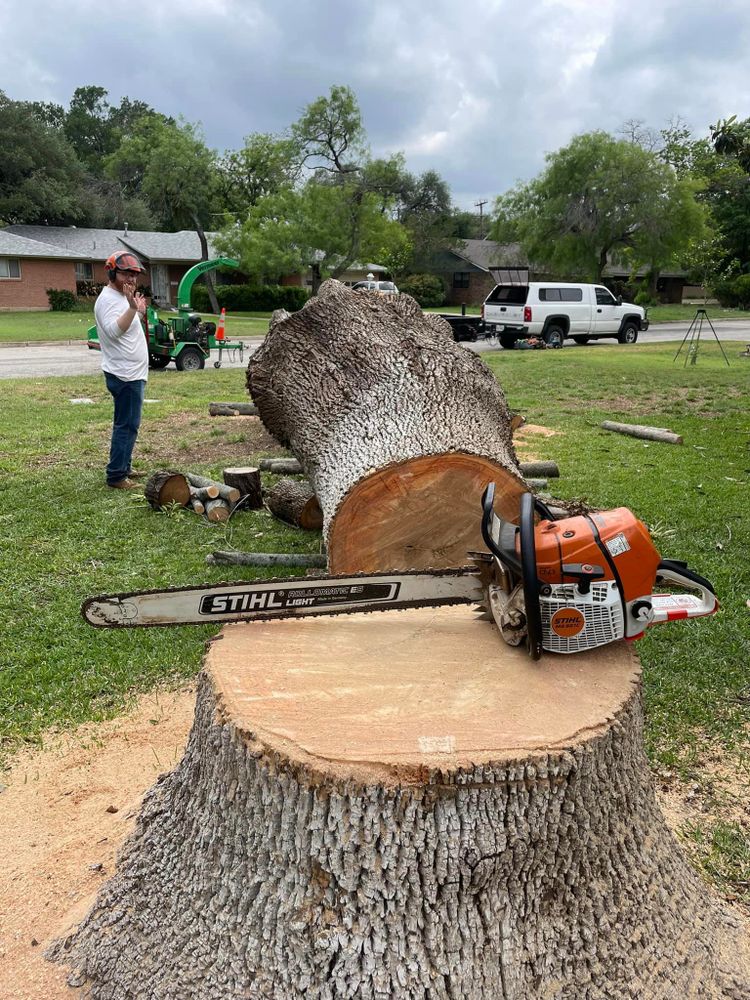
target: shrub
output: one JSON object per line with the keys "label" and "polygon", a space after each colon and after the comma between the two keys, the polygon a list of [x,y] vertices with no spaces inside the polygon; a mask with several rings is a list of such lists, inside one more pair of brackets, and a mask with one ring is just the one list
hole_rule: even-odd
{"label": "shrub", "polygon": [[[235,312],[242,311],[251,312],[255,311],[270,312],[281,307],[291,312],[300,309],[308,299],[310,294],[307,289],[296,286],[262,285],[218,285],[215,289],[219,307]],[[207,288],[202,285],[195,285],[192,292],[192,307],[201,313],[211,311]]]}
{"label": "shrub", "polygon": [[750,309],[750,274],[744,274],[734,279],[733,285],[738,306],[743,309]]}
{"label": "shrub", "polygon": [[446,296],[444,283],[439,276],[428,274],[415,274],[409,276],[399,284],[400,292],[410,295],[423,307],[437,307],[443,305]]}
{"label": "shrub", "polygon": [[735,286],[738,279],[726,278],[715,281],[711,290],[714,296],[723,308],[736,308],[739,304],[738,292]]}
{"label": "shrub", "polygon": [[651,307],[658,304],[658,300],[647,291],[645,290],[639,290],[634,298],[634,304],[644,307]]}
{"label": "shrub", "polygon": [[76,299],[74,293],[66,289],[47,289],[46,292],[49,302],[52,311],[72,311],[76,304]]}

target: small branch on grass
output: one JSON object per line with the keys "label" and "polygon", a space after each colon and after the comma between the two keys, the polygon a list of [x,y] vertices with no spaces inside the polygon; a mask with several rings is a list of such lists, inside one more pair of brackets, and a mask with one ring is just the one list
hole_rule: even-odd
{"label": "small branch on grass", "polygon": [[660,428],[644,425],[631,425],[608,421],[603,421],[600,426],[606,430],[642,439],[658,441],[663,443],[682,444],[684,439],[667,428]]}
{"label": "small branch on grass", "polygon": [[245,402],[209,402],[209,416],[228,416],[232,417],[241,416],[258,416],[258,409],[254,404]]}
{"label": "small branch on grass", "polygon": [[315,554],[269,553],[257,553],[222,551],[217,551],[208,555],[205,560],[208,565],[244,565],[261,567],[274,566],[293,566],[317,568],[326,568],[326,556]]}

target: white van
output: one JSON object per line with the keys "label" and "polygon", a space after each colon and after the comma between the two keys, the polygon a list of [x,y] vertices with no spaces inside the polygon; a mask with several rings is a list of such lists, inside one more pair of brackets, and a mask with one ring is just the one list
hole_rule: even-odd
{"label": "white van", "polygon": [[518,340],[534,336],[542,338],[549,347],[562,348],[565,338],[571,338],[575,343],[584,344],[593,339],[616,338],[620,344],[635,344],[639,332],[649,328],[645,308],[617,299],[604,285],[555,282],[497,285],[483,303],[482,317],[486,334],[496,333],[503,348],[512,348]]}

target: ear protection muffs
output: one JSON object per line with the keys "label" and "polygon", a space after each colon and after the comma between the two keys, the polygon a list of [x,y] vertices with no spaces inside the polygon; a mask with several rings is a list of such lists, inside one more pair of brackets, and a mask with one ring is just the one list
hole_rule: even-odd
{"label": "ear protection muffs", "polygon": [[137,270],[141,273],[144,273],[144,269],[137,258],[131,253],[127,251],[120,251],[111,255],[105,262],[106,272],[110,281],[114,281],[118,269],[122,268],[124,269]]}

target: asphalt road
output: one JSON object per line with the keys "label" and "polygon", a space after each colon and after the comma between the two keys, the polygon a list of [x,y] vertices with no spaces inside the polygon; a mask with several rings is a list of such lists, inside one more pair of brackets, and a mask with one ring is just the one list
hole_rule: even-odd
{"label": "asphalt road", "polygon": [[[90,374],[100,372],[100,352],[90,351],[84,342],[54,344],[50,343],[27,346],[0,346],[0,378],[44,378],[53,376]],[[638,343],[681,342],[689,328],[683,324],[654,324],[646,333],[640,333]],[[750,343],[750,320],[715,321],[714,326],[721,342]],[[246,348],[242,362],[237,355],[233,360],[225,356],[222,360],[222,368],[244,368],[250,355],[262,342],[262,338],[253,338],[245,341]],[[613,340],[591,341],[583,348],[566,341],[565,349],[583,350],[602,349],[617,342]],[[482,341],[463,345],[478,353],[503,350]],[[179,377],[178,373],[171,364],[167,370],[153,373],[154,377]],[[702,342],[713,343],[713,333],[704,325],[701,335]],[[207,363],[208,368],[218,359],[218,353],[214,351]],[[735,347],[726,351],[730,360],[738,353]],[[637,343],[632,350],[639,349]]]}

